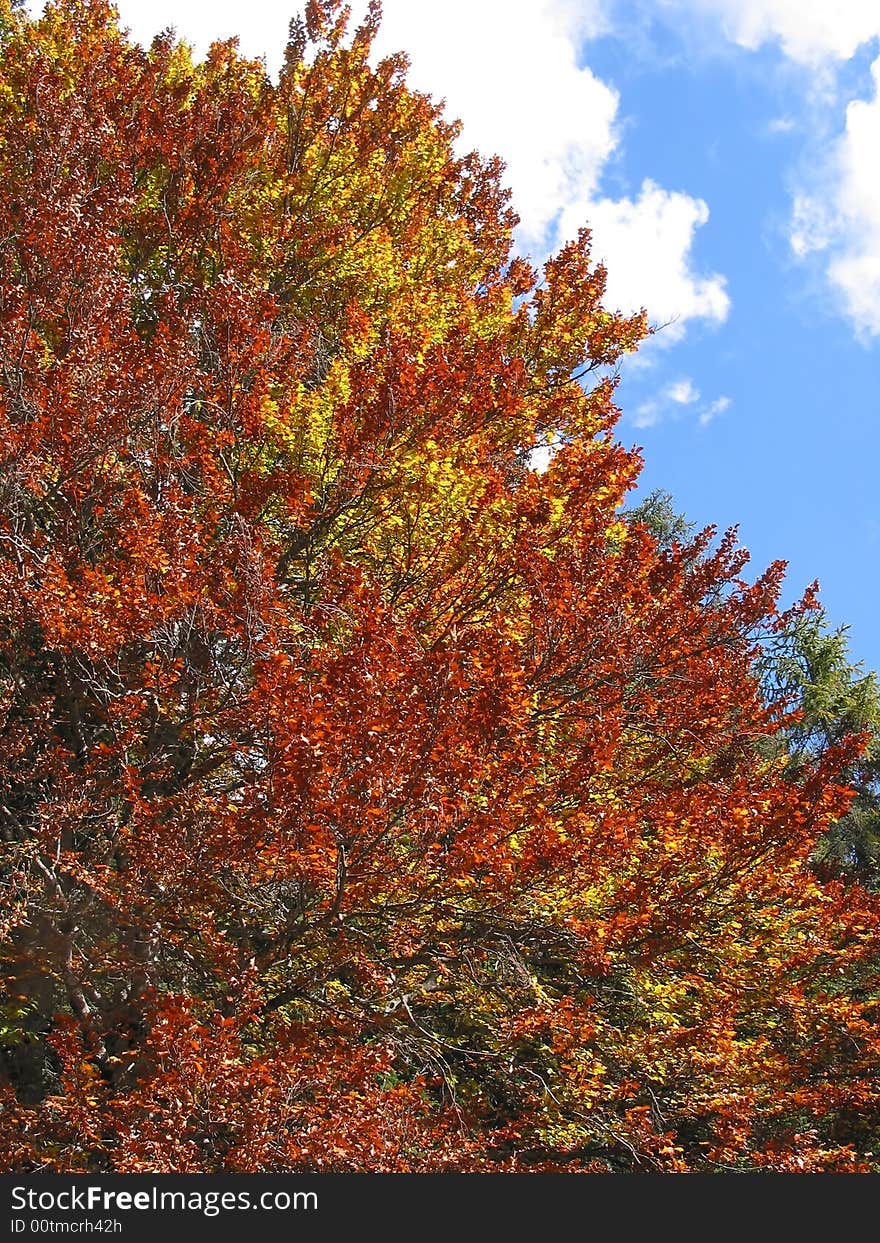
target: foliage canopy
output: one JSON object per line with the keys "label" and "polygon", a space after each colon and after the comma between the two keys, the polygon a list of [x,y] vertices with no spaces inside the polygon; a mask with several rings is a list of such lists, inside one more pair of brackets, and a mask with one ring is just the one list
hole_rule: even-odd
{"label": "foliage canopy", "polygon": [[[645,321],[603,307],[604,271],[592,263],[587,231],[536,273],[511,250],[513,219],[496,162],[458,156],[440,108],[406,86],[404,59],[369,60],[378,8],[351,34],[336,3],[310,1],[277,83],[224,43],[199,64],[166,34],[145,51],[129,42],[103,0],[62,0],[33,20],[0,0],[0,831],[3,840],[1,1157],[8,1168],[63,1171],[867,1169],[877,1138],[878,901],[858,884],[817,877],[809,862],[823,829],[846,812],[861,734],[849,730],[798,757],[756,745],[786,728],[785,707],[768,706],[754,665],[759,642],[792,622],[775,611],[781,565],[748,583],[736,540],[620,520],[640,459],[614,440],[614,364],[645,335]],[[530,450],[551,441],[559,447],[545,472],[530,469]]]}

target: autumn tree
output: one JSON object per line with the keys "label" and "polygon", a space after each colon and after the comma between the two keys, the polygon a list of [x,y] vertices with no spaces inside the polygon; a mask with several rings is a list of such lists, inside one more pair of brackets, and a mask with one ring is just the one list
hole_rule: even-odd
{"label": "autumn tree", "polygon": [[[797,781],[755,744],[784,726],[784,707],[767,706],[754,667],[759,641],[788,623],[776,610],[781,565],[749,583],[734,536],[661,538],[620,511],[641,463],[613,437],[615,366],[647,327],[602,305],[604,279],[584,232],[536,273],[512,250],[513,217],[497,163],[459,154],[440,107],[407,87],[404,58],[370,59],[378,8],[352,33],[334,0],[312,1],[292,31],[279,81],[223,43],[198,64],[170,34],[136,47],[101,0],[59,0],[39,19],[0,6],[0,828],[3,840],[2,1160],[8,1169],[74,1171],[868,1169],[877,1136],[877,903],[859,885],[820,881],[809,865],[818,838],[852,798],[844,779],[863,739],[851,734],[804,758]],[[530,469],[532,449],[558,446],[546,472]]]}

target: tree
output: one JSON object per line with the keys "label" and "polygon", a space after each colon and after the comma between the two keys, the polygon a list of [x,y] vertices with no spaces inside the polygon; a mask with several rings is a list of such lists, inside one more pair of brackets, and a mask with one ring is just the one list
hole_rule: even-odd
{"label": "tree", "polygon": [[691,538],[696,527],[682,515],[676,512],[672,495],[661,489],[655,489],[636,505],[624,511],[624,518],[631,523],[640,523],[646,526],[662,548],[669,548],[676,542],[683,544]]}
{"label": "tree", "polygon": [[[199,65],[168,35],[145,52],[129,42],[102,0],[60,0],[39,20],[1,9],[0,636],[4,1025],[3,1162],[16,1170],[867,1169],[877,1133],[877,901],[858,884],[820,883],[808,866],[818,836],[845,811],[859,739],[848,736],[806,757],[796,782],[754,743],[784,725],[753,672],[759,636],[788,622],[775,611],[782,566],[745,582],[746,553],[710,531],[664,546],[644,523],[619,518],[640,460],[614,440],[614,364],[644,336],[645,321],[608,310],[586,230],[536,274],[511,251],[513,219],[496,163],[457,157],[439,107],[407,88],[402,57],[370,65],[378,8],[352,36],[336,3],[312,1],[292,32],[279,83],[223,43]],[[529,449],[549,440],[560,446],[543,474],[528,469]]]}
{"label": "tree", "polygon": [[[817,843],[813,863],[822,874],[857,877],[875,889],[880,858],[880,692],[875,674],[850,658],[845,627],[833,630],[825,611],[815,604],[809,609],[798,609],[770,633],[758,653],[756,668],[766,701],[785,713],[785,725],[770,737],[757,742],[765,756],[784,757],[789,778],[794,780],[810,770],[814,758],[849,739],[864,743],[842,776],[856,794],[845,814],[830,826]],[[664,549],[685,541],[695,529],[675,508],[671,494],[657,489],[623,514],[627,521],[644,523]]]}
{"label": "tree", "polygon": [[864,745],[847,769],[844,777],[856,794],[844,817],[834,823],[818,843],[814,862],[820,871],[846,877],[857,876],[872,888],[877,885],[880,856],[880,694],[875,673],[868,673],[850,657],[845,628],[832,629],[826,614],[819,610],[796,618],[774,638],[760,661],[759,670],[769,700],[797,708],[784,732],[773,740],[769,750],[786,755],[790,779],[796,780],[815,757],[849,739],[860,739]]}

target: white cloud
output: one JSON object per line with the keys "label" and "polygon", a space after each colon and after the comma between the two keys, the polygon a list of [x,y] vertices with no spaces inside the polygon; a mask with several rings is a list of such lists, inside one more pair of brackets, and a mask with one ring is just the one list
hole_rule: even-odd
{"label": "white cloud", "polygon": [[[685,377],[670,382],[652,397],[645,400],[638,405],[631,416],[631,421],[636,428],[644,429],[654,426],[666,419],[674,420],[682,417],[684,409],[695,405],[700,402],[701,396],[692,379]],[[698,415],[698,421],[701,426],[705,426],[731,406],[731,399],[722,395],[702,408]]]}
{"label": "white cloud", "polygon": [[796,256],[801,259],[813,252],[826,249],[833,241],[835,226],[831,212],[831,201],[834,191],[830,190],[827,198],[820,195],[818,191],[821,178],[817,177],[813,191],[799,190],[794,194],[790,233],[790,244]]}
{"label": "white cloud", "polygon": [[698,400],[700,395],[690,378],[686,378],[671,382],[667,388],[667,393],[670,400],[675,403],[684,405],[691,404]]}
{"label": "white cloud", "polygon": [[[876,0],[683,0],[686,7],[719,20],[728,39],[753,50],[766,42],[777,41],[787,57],[802,64],[816,67],[827,61],[849,60],[858,48],[880,34],[880,3]],[[674,0],[677,8],[682,0]]]}
{"label": "white cloud", "polygon": [[[720,24],[726,37],[748,49],[776,41],[787,58],[811,71],[805,83],[804,111],[799,124],[809,134],[807,154],[793,194],[790,241],[793,252],[800,259],[817,254],[823,255],[826,275],[842,309],[862,337],[880,337],[880,79],[880,56],[873,62],[873,98],[851,100],[846,107],[844,132],[829,144],[827,134],[838,129],[842,64],[852,59],[858,50],[880,38],[880,0],[664,0],[667,9],[696,14]],[[791,117],[771,122],[770,131],[783,132],[792,128]]]}
{"label": "white cloud", "polygon": [[578,61],[579,46],[604,29],[600,5],[579,0],[519,0],[513,17],[508,0],[447,0],[443,7],[409,0],[385,0],[384,47],[405,46],[411,57],[414,83],[446,97],[451,112],[464,118],[464,142],[503,156],[521,223],[518,236],[521,246],[539,258],[573,236],[585,222],[593,231],[594,255],[608,266],[607,304],[631,313],[645,306],[653,322],[673,324],[664,339],[679,339],[692,319],[724,320],[729,304],[722,277],[695,272],[692,249],[695,232],[710,216],[704,201],[645,182],[636,200],[598,197],[601,175],[619,140],[616,125],[618,95]]}
{"label": "white cloud", "polygon": [[655,400],[646,400],[637,407],[631,417],[631,421],[636,428],[641,429],[653,426],[660,420],[662,412],[660,403]]}
{"label": "white cloud", "polygon": [[212,42],[237,36],[243,53],[254,58],[265,56],[270,70],[277,71],[282,61],[290,18],[301,6],[294,0],[290,4],[280,0],[260,0],[244,5],[237,0],[115,0],[122,24],[130,29],[135,39],[147,45],[158,32],[173,26],[182,38],[191,43],[198,55],[203,55]]}
{"label": "white cloud", "polygon": [[874,93],[872,99],[852,101],[847,107],[845,129],[828,156],[811,189],[801,190],[795,200],[791,239],[794,252],[801,258],[813,252],[825,252],[827,273],[857,331],[868,338],[880,336],[880,138],[880,56],[872,66]]}
{"label": "white cloud", "polygon": [[615,128],[618,94],[577,61],[579,45],[601,29],[597,6],[556,0],[520,0],[513,12],[508,0],[420,0],[385,0],[379,46],[382,52],[405,48],[411,60],[411,80],[417,87],[447,100],[449,113],[464,120],[463,146],[503,156],[521,223],[519,237],[523,246],[537,254],[544,253],[548,236],[562,206],[590,197],[618,140]]}
{"label": "white cloud", "polygon": [[[653,322],[675,324],[660,340],[679,340],[689,320],[724,320],[729,304],[722,277],[698,272],[691,252],[695,233],[708,220],[708,208],[702,200],[646,182],[635,200],[600,197],[600,180],[619,144],[617,91],[583,64],[582,51],[589,40],[607,29],[611,0],[461,0],[385,0],[379,51],[405,49],[411,59],[411,80],[417,88],[447,100],[449,114],[464,120],[462,146],[503,157],[515,207],[521,219],[517,243],[537,260],[543,258],[587,224],[594,230],[594,253],[608,262],[608,304],[627,311],[646,307]],[[122,19],[140,41],[148,42],[157,30],[172,24],[202,54],[212,39],[238,34],[244,53],[265,56],[271,71],[280,63],[290,13],[298,7],[296,0],[272,0],[244,5],[225,0],[117,0]],[[363,12],[365,0],[355,0],[355,16]]]}
{"label": "white cloud", "polygon": [[706,426],[722,413],[729,409],[732,403],[730,398],[726,396],[721,396],[713,401],[699,413],[699,422],[700,426]]}
{"label": "white cloud", "polygon": [[667,190],[646,179],[636,199],[604,199],[569,206],[563,217],[563,231],[569,231],[577,218],[587,215],[594,230],[594,255],[608,266],[607,304],[628,311],[645,306],[652,321],[666,326],[659,339],[669,343],[682,338],[687,320],[698,319],[720,322],[726,318],[730,304],[723,276],[716,274],[702,275],[694,269],[692,247],[696,230],[707,222],[710,210],[705,202],[682,193]]}

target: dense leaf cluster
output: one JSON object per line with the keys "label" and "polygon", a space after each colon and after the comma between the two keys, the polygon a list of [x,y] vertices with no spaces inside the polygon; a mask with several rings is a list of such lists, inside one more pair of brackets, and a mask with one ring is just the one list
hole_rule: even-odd
{"label": "dense leaf cluster", "polygon": [[[121,34],[104,0],[60,0],[34,20],[0,2],[0,809],[3,973],[0,1162],[19,1171],[868,1169],[878,1133],[878,901],[861,883],[815,869],[816,842],[849,808],[863,731],[827,730],[821,677],[808,716],[791,717],[791,696],[767,697],[755,663],[763,646],[810,622],[775,610],[782,566],[748,583],[736,541],[620,513],[640,460],[614,440],[614,366],[645,334],[645,321],[608,310],[586,232],[536,273],[511,250],[512,217],[496,164],[458,156],[439,107],[407,88],[403,59],[370,60],[377,9],[351,34],[336,3],[310,1],[276,84],[227,43],[198,64],[167,35],[145,52]],[[557,446],[546,471],[531,469],[533,448]]]}

